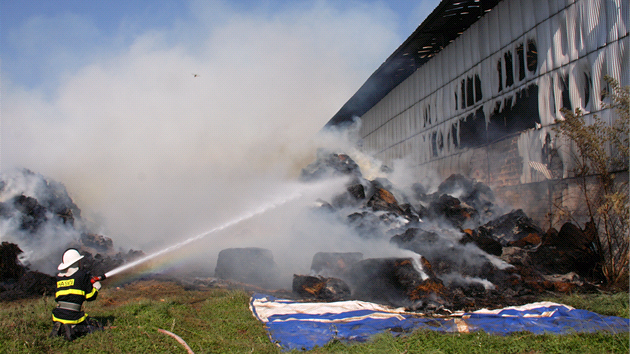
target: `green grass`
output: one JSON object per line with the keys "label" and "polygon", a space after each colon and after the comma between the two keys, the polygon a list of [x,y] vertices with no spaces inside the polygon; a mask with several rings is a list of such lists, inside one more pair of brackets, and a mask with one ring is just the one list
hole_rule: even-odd
{"label": "green grass", "polygon": [[[195,353],[279,353],[280,349],[270,342],[263,325],[253,317],[249,309],[249,296],[245,291],[218,289],[203,291],[187,291],[172,283],[141,282],[119,289],[105,287],[95,302],[86,304],[88,314],[113,328],[86,336],[69,343],[60,338],[49,339],[48,334],[51,328],[50,314],[55,300],[49,297],[5,303],[0,307],[0,353],[186,353],[185,349],[173,338],[157,331],[158,327],[173,332],[185,340]],[[466,334],[443,334],[431,331],[417,331],[408,335],[396,337],[386,333],[377,336],[367,343],[344,343],[336,341],[310,351],[314,353],[568,353],[629,353],[629,333],[613,335],[606,334],[538,335],[519,333],[508,336],[494,336],[481,332]],[[628,317],[628,293],[609,295],[577,295],[549,300],[605,314]]]}
{"label": "green grass", "polygon": [[629,297],[628,293],[620,292],[621,293],[607,294],[576,294],[565,296],[561,298],[557,297],[549,297],[546,301],[559,302],[571,306],[575,308],[584,309],[604,315],[629,318]]}

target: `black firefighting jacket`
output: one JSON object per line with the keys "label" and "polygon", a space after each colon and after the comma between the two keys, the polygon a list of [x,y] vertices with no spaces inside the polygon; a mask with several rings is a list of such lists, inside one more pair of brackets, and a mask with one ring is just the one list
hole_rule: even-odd
{"label": "black firefighting jacket", "polygon": [[82,310],[82,305],[84,301],[92,301],[96,299],[98,294],[98,289],[94,288],[90,280],[91,275],[84,270],[80,269],[70,276],[61,276],[59,273],[56,278],[57,282],[56,287],[55,301],[62,304],[67,303],[76,304],[77,310],[71,310],[63,307],[68,306],[59,306],[53,310],[52,316],[52,320],[66,324],[77,324],[82,322],[89,316]]}

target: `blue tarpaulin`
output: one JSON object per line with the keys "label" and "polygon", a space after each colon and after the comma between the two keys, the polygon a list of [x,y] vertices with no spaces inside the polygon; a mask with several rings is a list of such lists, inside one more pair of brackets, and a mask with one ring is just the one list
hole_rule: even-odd
{"label": "blue tarpaulin", "polygon": [[334,339],[345,341],[364,341],[376,334],[387,331],[395,335],[421,329],[425,329],[453,333],[464,333],[482,330],[490,334],[503,335],[515,332],[528,331],[537,334],[549,333],[562,334],[607,331],[611,333],[629,332],[630,328],[630,320],[625,318],[606,316],[560,304],[549,302],[539,302],[526,305],[495,310],[480,310],[468,313],[461,312],[442,317],[430,317],[396,308],[360,301],[318,302],[320,303],[292,301],[262,294],[255,294],[250,301],[250,308],[254,316],[265,324],[271,340],[285,350],[308,350],[318,346],[322,346]]}

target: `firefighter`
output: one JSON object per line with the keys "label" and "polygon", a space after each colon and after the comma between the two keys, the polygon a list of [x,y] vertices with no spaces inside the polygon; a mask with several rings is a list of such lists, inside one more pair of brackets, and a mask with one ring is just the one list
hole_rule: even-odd
{"label": "firefighter", "polygon": [[75,248],[70,248],[63,253],[62,260],[58,267],[59,272],[56,278],[56,287],[55,300],[58,304],[52,313],[53,329],[49,337],[63,336],[70,341],[81,336],[103,328],[100,323],[86,314],[83,310],[82,306],[84,301],[92,301],[96,299],[101,285],[98,277],[92,278],[90,274],[81,268],[80,260],[84,257]]}

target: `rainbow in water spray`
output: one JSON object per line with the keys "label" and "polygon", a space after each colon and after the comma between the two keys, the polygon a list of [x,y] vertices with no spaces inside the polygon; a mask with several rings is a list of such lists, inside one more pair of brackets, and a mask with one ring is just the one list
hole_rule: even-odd
{"label": "rainbow in water spray", "polygon": [[270,201],[254,210],[244,214],[222,225],[192,237],[154,253],[109,271],[104,274],[107,278],[122,272],[160,256],[176,250],[186,245],[201,239],[209,235],[220,231],[264,213],[284,204],[302,197],[305,191],[310,190],[320,190],[324,184],[320,183],[307,185],[299,184],[300,190],[296,190],[283,196]]}

